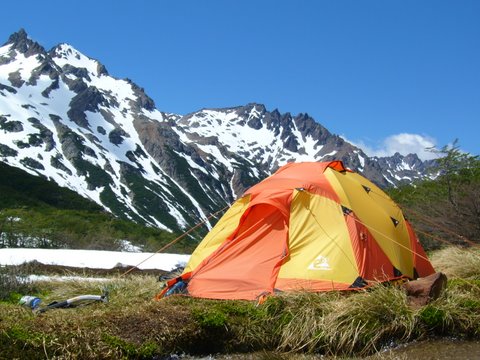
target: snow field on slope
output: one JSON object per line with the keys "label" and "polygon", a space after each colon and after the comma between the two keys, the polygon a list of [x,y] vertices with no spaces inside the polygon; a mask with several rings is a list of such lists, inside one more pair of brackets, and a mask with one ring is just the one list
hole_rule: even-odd
{"label": "snow field on slope", "polygon": [[0,250],[0,266],[13,265],[19,265],[33,261],[37,261],[46,265],[54,265],[96,269],[110,269],[118,266],[127,267],[137,266],[140,269],[157,269],[166,271],[170,271],[179,266],[183,266],[188,262],[190,255],[160,253],[141,253],[92,250],[49,249],[15,248],[4,248]]}
{"label": "snow field on slope", "polygon": [[59,44],[55,50],[55,54],[54,61],[58,66],[62,67],[66,64],[68,64],[78,68],[83,68],[87,69],[87,71],[95,76],[98,76],[98,62],[84,55],[71,46],[67,44]]}
{"label": "snow field on slope", "polygon": [[[11,62],[0,66],[0,73],[9,74],[18,71],[22,80],[26,82],[28,81],[31,75],[32,70],[39,66],[40,64],[36,57],[33,56],[27,57],[23,54],[17,52],[15,59],[16,60]],[[8,45],[0,48],[0,57],[3,56],[8,55],[12,46],[13,45]]]}

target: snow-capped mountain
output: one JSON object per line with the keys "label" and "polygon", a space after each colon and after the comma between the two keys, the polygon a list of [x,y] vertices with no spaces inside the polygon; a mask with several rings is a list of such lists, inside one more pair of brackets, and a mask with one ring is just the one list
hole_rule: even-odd
{"label": "snow-capped mountain", "polygon": [[338,159],[381,186],[393,185],[424,176],[426,165],[414,154],[404,157],[398,154],[389,158],[369,158],[363,151],[331,133],[306,114],[292,115],[267,110],[263,105],[254,104],[224,109],[204,109],[185,116],[161,112],[141,88],[128,79],[118,79],[110,75],[101,63],[81,53],[68,44],[61,44],[48,51],[22,31],[12,34],[0,50],[0,161],[46,178],[93,200],[115,215],[173,231],[185,229],[207,218],[209,214],[222,208],[244,192],[247,188],[270,174],[288,161],[322,161]]}

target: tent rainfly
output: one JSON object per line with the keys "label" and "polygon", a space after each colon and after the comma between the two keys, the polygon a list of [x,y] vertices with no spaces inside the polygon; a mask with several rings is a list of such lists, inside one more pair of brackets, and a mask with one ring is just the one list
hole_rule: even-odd
{"label": "tent rainfly", "polygon": [[181,276],[171,280],[157,298],[179,292],[195,297],[217,299],[238,299],[257,300],[272,293],[298,290],[315,292],[358,289],[374,284],[403,278],[414,279],[432,274],[434,270],[412,228],[399,207],[385,192],[364,177],[347,169],[341,161],[289,163],[264,180],[247,190],[244,195],[235,202],[196,248]]}

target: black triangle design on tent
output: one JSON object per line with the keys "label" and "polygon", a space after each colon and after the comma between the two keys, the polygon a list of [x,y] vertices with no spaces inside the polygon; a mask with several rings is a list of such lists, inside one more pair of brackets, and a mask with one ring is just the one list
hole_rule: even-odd
{"label": "black triangle design on tent", "polygon": [[358,277],[357,277],[355,281],[348,287],[351,288],[362,288],[368,285],[368,283],[360,276]]}
{"label": "black triangle design on tent", "polygon": [[399,277],[403,276],[402,272],[393,266],[393,272],[395,277]]}
{"label": "black triangle design on tent", "polygon": [[369,193],[371,190],[372,189],[367,186],[363,185],[362,186],[367,193]]}
{"label": "black triangle design on tent", "polygon": [[344,215],[348,215],[352,213],[353,211],[350,209],[342,205],[341,208],[342,206],[342,210]]}
{"label": "black triangle design on tent", "polygon": [[391,219],[395,227],[399,224],[399,221],[396,219],[392,217],[391,218]]}

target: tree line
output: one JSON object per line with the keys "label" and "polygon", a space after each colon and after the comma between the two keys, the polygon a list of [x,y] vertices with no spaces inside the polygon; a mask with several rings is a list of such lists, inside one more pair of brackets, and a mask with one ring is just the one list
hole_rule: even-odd
{"label": "tree line", "polygon": [[453,145],[431,150],[438,155],[434,165],[431,169],[432,180],[419,181],[412,184],[389,190],[389,195],[401,206],[405,216],[412,224],[426,249],[434,249],[449,244],[468,246],[480,244],[480,161],[479,156],[466,153],[461,151],[456,140]]}

